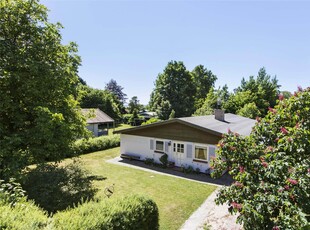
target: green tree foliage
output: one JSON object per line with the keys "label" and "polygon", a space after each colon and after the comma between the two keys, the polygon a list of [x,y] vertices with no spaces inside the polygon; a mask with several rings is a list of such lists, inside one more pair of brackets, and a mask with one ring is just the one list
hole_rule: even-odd
{"label": "green tree foliage", "polygon": [[121,115],[122,106],[116,97],[106,90],[95,89],[88,86],[84,86],[80,87],[81,91],[81,96],[79,97],[79,101],[82,108],[98,108],[100,109],[111,117],[115,119],[117,119],[121,118],[122,114]]}
{"label": "green tree foliage", "polygon": [[309,224],[310,205],[309,201],[310,191],[310,115],[310,88],[303,91],[301,89],[288,99],[279,98],[278,104],[274,109],[270,109],[266,117],[257,122],[250,136],[246,137],[242,137],[235,133],[229,133],[219,142],[218,158],[214,161],[215,173],[218,177],[227,168],[235,181],[231,186],[221,189],[216,202],[222,204],[228,202],[230,206],[229,211],[232,213],[239,213],[237,220],[239,223],[243,223],[244,229],[299,229],[304,226]]}
{"label": "green tree foliage", "polygon": [[252,103],[245,104],[244,107],[243,107],[237,111],[237,114],[242,116],[254,119],[259,116],[261,115],[259,114],[261,114],[259,110],[254,102],[250,102]]}
{"label": "green tree foliage", "polygon": [[196,116],[210,115],[214,113],[214,109],[218,108],[222,108],[222,103],[225,103],[229,97],[230,94],[229,94],[227,85],[224,85],[224,87],[217,89],[219,90],[214,90],[214,88],[211,88],[205,99],[201,107],[197,109],[193,115]]}
{"label": "green tree foliage", "polygon": [[209,92],[212,87],[213,89],[214,85],[214,84],[217,79],[216,75],[215,75],[209,70],[202,65],[197,65],[192,72],[193,79],[196,91],[195,98],[195,106],[196,108],[200,108],[204,102],[204,100]]}
{"label": "green tree foliage", "polygon": [[94,188],[91,181],[92,177],[88,171],[82,167],[82,164],[79,160],[75,159],[70,164],[63,166],[56,164],[40,164],[35,169],[31,169],[25,176],[22,186],[27,192],[28,199],[33,200],[38,206],[42,208],[50,214],[55,213],[58,211],[63,210],[69,207],[73,207],[82,201],[91,200],[94,196],[98,189]]}
{"label": "green tree foliage", "polygon": [[189,116],[193,113],[194,109],[194,98],[196,90],[190,73],[182,62],[170,61],[164,69],[163,73],[159,74],[155,83],[155,88],[151,96],[151,110],[156,111],[160,119],[168,119],[172,109],[175,111],[175,117]]}
{"label": "green tree foliage", "polygon": [[77,46],[73,43],[62,45],[60,31],[62,27],[59,23],[53,24],[47,21],[47,9],[36,0],[31,1],[19,0],[0,1],[0,103],[0,177],[4,178],[18,172],[27,164],[42,162],[46,160],[61,160],[70,149],[70,145],[85,132],[85,122],[78,109],[77,103],[74,99],[78,94],[76,86],[78,81],[77,71],[80,64],[80,58],[77,54]]}
{"label": "green tree foliage", "polygon": [[110,92],[114,95],[115,95],[118,100],[122,105],[123,107],[126,100],[127,99],[126,96],[127,96],[123,91],[124,88],[122,86],[118,85],[116,81],[113,79],[112,79],[106,84],[105,89],[106,90]]}
{"label": "green tree foliage", "polygon": [[248,80],[242,79],[240,87],[235,90],[235,94],[230,97],[227,102],[224,106],[227,112],[236,113],[241,109],[248,103],[254,103],[259,111],[259,112],[256,116],[260,115],[265,116],[268,110],[268,107],[274,107],[279,94],[279,89],[280,85],[278,85],[278,81],[275,77],[271,78],[271,76],[267,74],[265,68],[261,68],[258,73],[258,75],[255,79],[254,76],[250,76]]}
{"label": "green tree foliage", "polygon": [[128,112],[131,114],[135,113],[133,112],[135,111],[139,112],[143,107],[143,105],[139,103],[138,97],[137,96],[133,96],[130,100],[128,106]]}

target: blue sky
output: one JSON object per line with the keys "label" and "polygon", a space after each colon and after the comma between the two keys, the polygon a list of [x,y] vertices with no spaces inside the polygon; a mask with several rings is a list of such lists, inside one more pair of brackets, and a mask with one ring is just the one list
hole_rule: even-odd
{"label": "blue sky", "polygon": [[218,78],[216,86],[228,85],[230,91],[239,86],[242,77],[247,78],[251,75],[256,75],[260,67],[266,67],[267,73],[272,76],[276,75],[282,90],[296,91],[297,86],[306,87],[310,85],[310,1],[201,1],[196,0],[188,1],[166,0],[157,1],[153,0],[144,1],[68,0],[45,0],[40,1],[50,9],[49,18],[51,22],[61,22],[64,27],[62,31],[64,43],[75,41],[79,47],[79,54],[82,58],[82,65],[80,69],[80,76],[91,86],[97,88],[104,88],[105,84],[113,77],[124,89],[129,98],[136,95],[143,104],[147,103],[156,78],[170,60],[183,61],[189,71],[197,65],[201,64],[212,71]]}

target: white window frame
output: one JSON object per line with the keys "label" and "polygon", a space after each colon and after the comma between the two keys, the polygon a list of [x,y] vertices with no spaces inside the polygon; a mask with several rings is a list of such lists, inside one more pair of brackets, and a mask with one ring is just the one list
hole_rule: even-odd
{"label": "white window frame", "polygon": [[[164,151],[165,145],[164,147],[165,143],[163,140],[155,140],[155,151],[160,152],[164,152]],[[157,142],[162,142],[162,147],[163,145],[162,149],[157,149]]]}
{"label": "white window frame", "polygon": [[[173,144],[173,152],[180,153],[184,154],[185,152],[185,143],[175,142]],[[178,145],[183,145],[183,149],[181,146],[179,147]],[[182,151],[177,151],[179,150],[184,150]]]}

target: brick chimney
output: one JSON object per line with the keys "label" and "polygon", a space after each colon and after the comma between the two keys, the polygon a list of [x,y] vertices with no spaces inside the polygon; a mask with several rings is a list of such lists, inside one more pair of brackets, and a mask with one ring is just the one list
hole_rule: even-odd
{"label": "brick chimney", "polygon": [[219,109],[215,109],[214,111],[215,119],[221,121],[225,121],[225,119],[224,110]]}

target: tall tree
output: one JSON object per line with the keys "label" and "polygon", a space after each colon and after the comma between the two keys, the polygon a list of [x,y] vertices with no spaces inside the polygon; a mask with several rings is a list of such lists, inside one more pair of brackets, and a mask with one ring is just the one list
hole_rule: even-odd
{"label": "tall tree", "polygon": [[29,163],[38,163],[47,160],[61,160],[69,150],[72,142],[85,133],[85,121],[79,112],[77,103],[74,99],[77,94],[77,88],[78,78],[77,74],[80,63],[80,58],[77,54],[77,46],[73,43],[66,45],[61,44],[62,38],[60,34],[61,25],[48,22],[47,17],[47,8],[35,0],[29,1],[21,0],[0,1],[0,102],[0,178],[11,176],[16,173]]}
{"label": "tall tree", "polygon": [[105,89],[109,91],[114,95],[116,96],[118,100],[122,103],[123,106],[126,101],[127,99],[126,96],[127,96],[123,91],[124,88],[121,86],[117,84],[117,82],[113,79],[112,79],[106,84]]}
{"label": "tall tree", "polygon": [[121,116],[122,107],[120,104],[118,100],[113,94],[106,90],[95,89],[88,86],[83,86],[81,92],[82,90],[82,95],[79,100],[82,108],[98,108],[100,109],[111,117],[115,119],[119,119],[122,115]]}
{"label": "tall tree", "polygon": [[201,107],[210,89],[214,87],[215,82],[217,79],[216,75],[215,75],[209,70],[202,65],[198,65],[193,69],[192,74],[194,83],[196,90],[195,99],[195,103],[196,109]]}
{"label": "tall tree", "polygon": [[160,119],[168,119],[171,112],[173,109],[175,112],[175,117],[189,116],[193,113],[194,109],[194,103],[195,87],[190,73],[182,62],[170,61],[164,69],[163,73],[159,74],[155,83],[155,88],[151,95],[152,97],[150,101],[152,103],[151,108],[157,112]]}
{"label": "tall tree", "polygon": [[278,81],[275,77],[271,78],[271,76],[267,74],[265,68],[261,68],[258,73],[258,76],[255,78],[254,76],[250,76],[248,80],[242,79],[241,84],[235,91],[235,94],[231,96],[225,106],[226,111],[234,113],[238,113],[239,110],[243,108],[246,104],[251,103],[255,103],[256,106],[259,112],[257,116],[260,114],[263,116],[267,115],[268,107],[274,107],[279,94],[279,89],[280,85],[278,85]]}
{"label": "tall tree", "polygon": [[214,163],[215,170],[214,173],[218,176],[222,175],[223,170],[228,169],[230,174],[235,181],[231,186],[221,189],[215,202],[222,204],[228,202],[230,212],[239,214],[237,221],[243,224],[244,229],[302,229],[303,226],[307,226],[304,230],[309,228],[309,223],[310,205],[309,201],[310,191],[310,173],[309,169],[310,161],[310,118],[309,114],[310,108],[310,88],[303,91],[296,92],[295,95],[286,100],[281,97],[274,109],[270,109],[266,117],[258,120],[249,137],[243,137],[235,133],[229,133],[220,141],[219,146],[218,155]]}
{"label": "tall tree", "polygon": [[130,100],[128,106],[129,113],[131,114],[136,110],[138,112],[142,109],[143,105],[141,105],[139,101],[137,96],[133,96]]}

